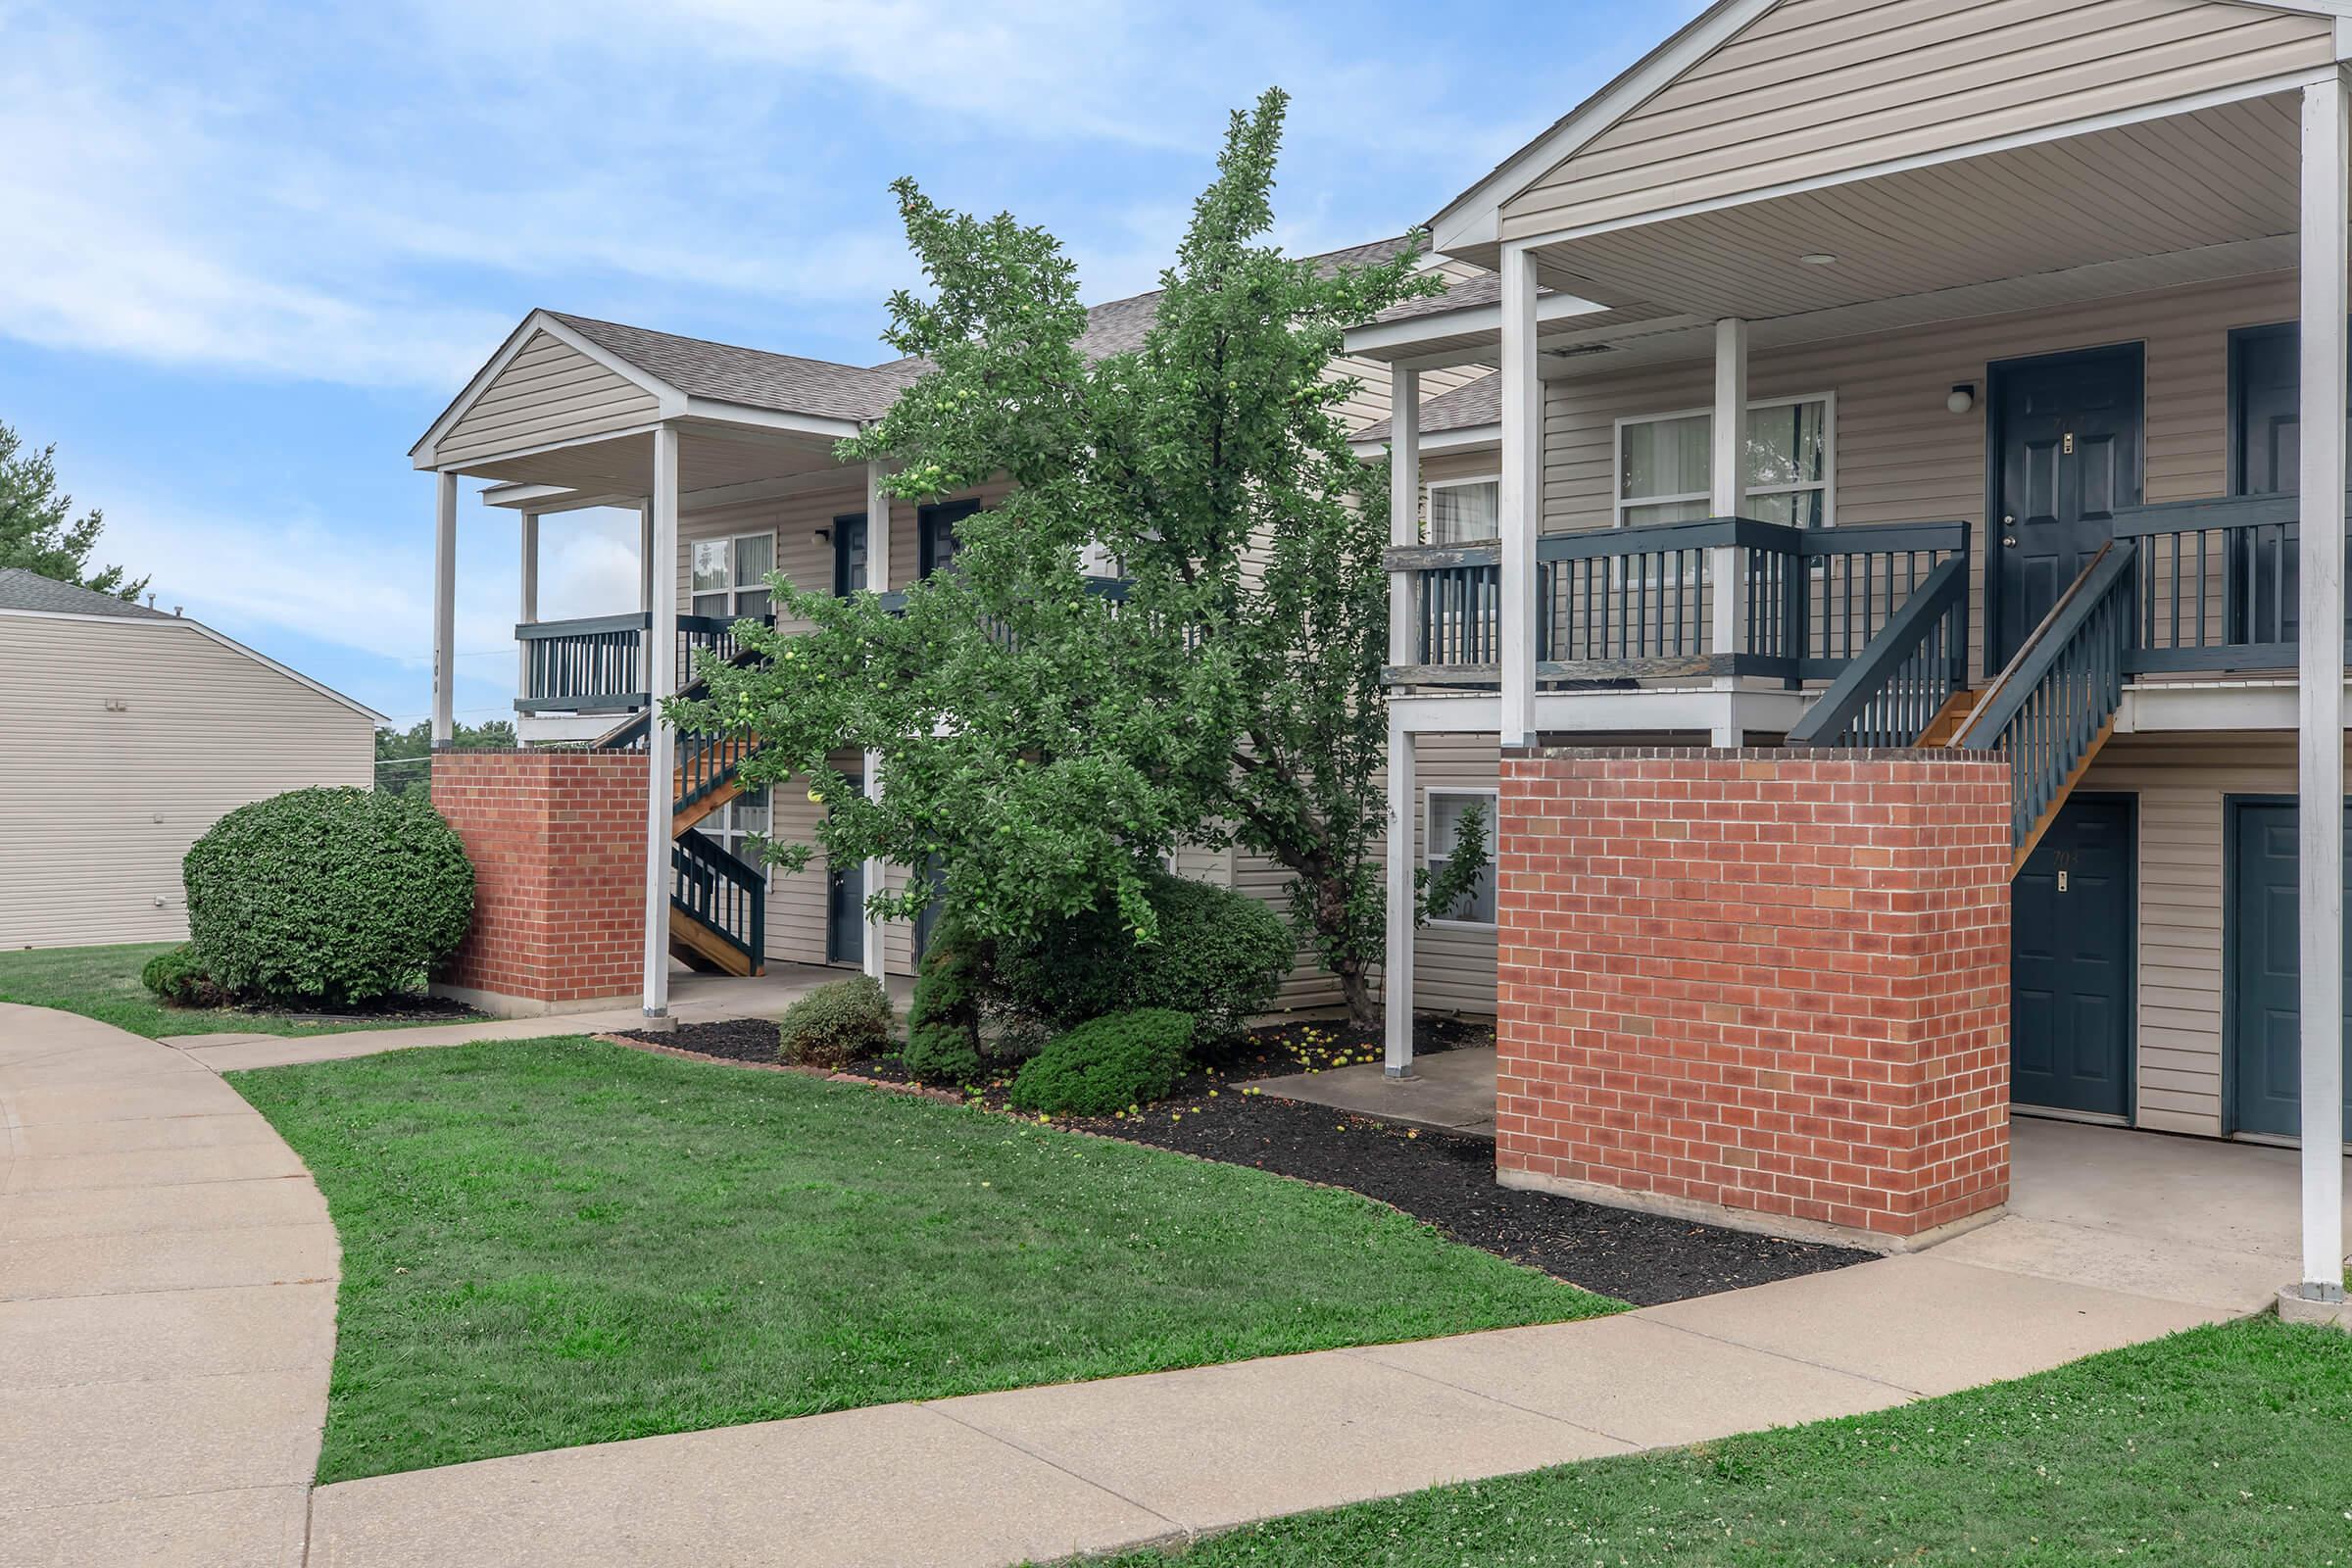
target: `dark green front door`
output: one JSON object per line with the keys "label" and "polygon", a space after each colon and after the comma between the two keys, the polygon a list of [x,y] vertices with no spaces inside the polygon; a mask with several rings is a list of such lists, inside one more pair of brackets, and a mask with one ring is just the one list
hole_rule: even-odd
{"label": "dark green front door", "polygon": [[2133,817],[2128,800],[2079,796],[2068,803],[2013,883],[2012,1100],[2017,1104],[2121,1117],[2130,1114],[2131,972],[2132,948]]}
{"label": "dark green front door", "polygon": [[[2293,1137],[2300,1131],[2299,871],[2298,811],[2291,803],[2234,803],[2230,826],[2231,891],[2229,912],[2231,1126],[2234,1131]],[[2352,1106],[2352,1074],[2347,1075],[2347,1104]],[[2347,972],[2352,974],[2352,942],[2347,945]]]}

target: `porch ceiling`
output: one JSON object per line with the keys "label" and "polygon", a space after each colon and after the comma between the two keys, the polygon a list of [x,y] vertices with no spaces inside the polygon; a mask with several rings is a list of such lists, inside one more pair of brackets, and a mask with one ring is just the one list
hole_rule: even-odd
{"label": "porch ceiling", "polygon": [[[681,425],[679,490],[685,494],[838,469],[831,441],[780,432],[728,434],[688,422]],[[560,486],[585,497],[639,497],[651,494],[653,483],[653,434],[636,432],[546,450],[467,467],[466,473],[499,483]]]}

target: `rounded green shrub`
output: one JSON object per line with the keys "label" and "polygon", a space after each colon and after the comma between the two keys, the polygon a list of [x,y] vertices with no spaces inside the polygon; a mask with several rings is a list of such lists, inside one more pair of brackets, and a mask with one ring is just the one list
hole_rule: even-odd
{"label": "rounded green shrub", "polygon": [[1219,1039],[1240,1031],[1251,1016],[1268,1011],[1297,956],[1294,935],[1281,915],[1254,897],[1165,873],[1152,878],[1147,896],[1159,920],[1155,942],[1137,943],[1110,903],[1059,922],[1041,938],[1019,944],[1000,944],[994,979],[1009,1004],[1064,1028],[1110,1012],[1140,1008],[1171,1009],[1195,1015],[1201,1039]]}
{"label": "rounded green shrub", "polygon": [[819,986],[792,1004],[780,1019],[779,1059],[785,1063],[837,1069],[862,1057],[877,1055],[889,1047],[893,1008],[883,985],[871,975],[861,975]]}
{"label": "rounded green shrub", "polygon": [[172,1004],[196,1007],[220,1006],[231,999],[213,979],[192,943],[182,944],[153,957],[142,967],[140,978],[143,985],[158,998]]}
{"label": "rounded green shrub", "polygon": [[464,940],[471,915],[474,876],[458,835],[421,795],[380,794],[353,787],[319,787],[293,791],[229,811],[195,843],[182,863],[191,932],[198,958],[215,981],[233,994],[279,1002],[358,1003],[422,989],[433,967]]}
{"label": "rounded green shrub", "polygon": [[902,1064],[916,1081],[937,1084],[968,1084],[982,1077],[984,1064],[980,1049],[980,1025],[983,989],[989,968],[989,945],[951,911],[941,918],[926,948],[908,1011],[908,1038],[902,1052]]}
{"label": "rounded green shrub", "polygon": [[1107,1115],[1165,1097],[1181,1076],[1197,1026],[1192,1016],[1169,1008],[1144,1008],[1097,1017],[1058,1036],[1018,1071],[1008,1098],[1012,1108],[1035,1112],[1096,1116]]}

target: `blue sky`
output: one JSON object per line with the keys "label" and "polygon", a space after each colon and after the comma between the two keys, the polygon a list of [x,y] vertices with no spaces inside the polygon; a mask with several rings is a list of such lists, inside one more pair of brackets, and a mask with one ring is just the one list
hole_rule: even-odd
{"label": "blue sky", "polygon": [[[429,709],[430,480],[408,467],[406,449],[526,311],[540,305],[786,352],[875,364],[887,292],[913,281],[884,187],[908,172],[941,200],[1043,222],[1071,248],[1091,300],[1151,288],[1209,170],[1225,112],[1277,83],[1296,97],[1278,205],[1282,242],[1304,254],[1401,232],[1700,9],[1676,3],[1258,5],[1229,8],[1094,0],[876,0],[860,5],[751,0],[380,0],[372,5],[0,3],[0,420],[57,451],[62,480],[108,518],[103,557],[154,574],[157,597],[406,722]],[[516,566],[514,523],[467,501],[462,516],[458,709],[475,719],[510,712]],[[551,616],[634,608],[634,523],[583,514],[547,523],[541,609]]]}

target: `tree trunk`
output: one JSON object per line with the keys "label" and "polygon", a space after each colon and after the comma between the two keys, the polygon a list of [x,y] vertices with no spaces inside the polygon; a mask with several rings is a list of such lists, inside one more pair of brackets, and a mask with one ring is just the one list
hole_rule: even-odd
{"label": "tree trunk", "polygon": [[1361,966],[1349,963],[1336,971],[1350,1025],[1358,1029],[1380,1030],[1385,1024],[1384,1008],[1374,998],[1367,974]]}

